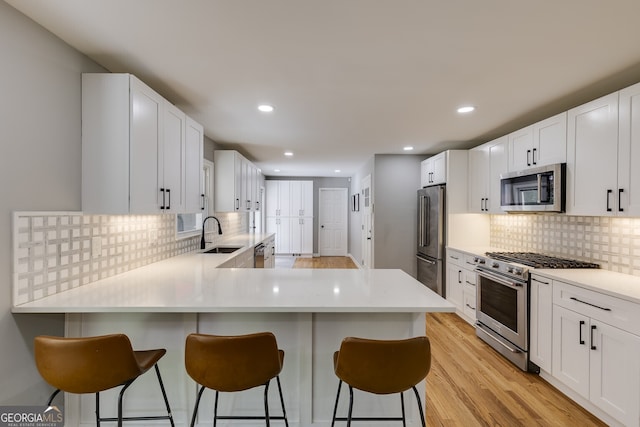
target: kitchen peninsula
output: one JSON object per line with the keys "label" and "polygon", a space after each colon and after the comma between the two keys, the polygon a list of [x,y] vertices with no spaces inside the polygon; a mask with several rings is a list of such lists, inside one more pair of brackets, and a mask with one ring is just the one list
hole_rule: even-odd
{"label": "kitchen peninsula", "polygon": [[[175,257],[34,301],[12,307],[14,313],[67,313],[66,335],[83,336],[120,332],[128,333],[136,349],[163,347],[169,351],[160,364],[177,425],[186,425],[191,413],[197,388],[184,371],[184,339],[192,332],[228,335],[268,330],[274,332],[286,356],[281,376],[289,420],[293,426],[329,425],[338,381],[333,373],[332,356],[346,335],[386,339],[425,335],[425,312],[454,312],[454,306],[400,270],[264,269],[215,268],[252,247],[248,245],[233,254],[191,253]],[[139,379],[126,394],[130,412],[163,411],[156,384],[151,377]],[[260,414],[262,410],[262,389],[222,395],[219,412],[239,411]],[[92,425],[94,401],[92,396],[67,395],[65,407],[68,425]],[[397,399],[364,394],[358,396],[358,410],[373,416],[395,414],[400,410]],[[199,413],[199,425],[211,424],[212,394],[204,396]],[[115,393],[105,392],[101,402],[105,412],[114,411]],[[406,398],[411,425],[417,425],[415,402]],[[275,392],[271,406],[275,412],[279,406]],[[347,408],[347,393],[343,393],[342,410]],[[419,389],[424,397],[424,385]]]}

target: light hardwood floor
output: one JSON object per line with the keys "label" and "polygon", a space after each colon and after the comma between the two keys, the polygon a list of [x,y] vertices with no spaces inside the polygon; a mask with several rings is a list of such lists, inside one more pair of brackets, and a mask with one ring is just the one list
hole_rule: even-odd
{"label": "light hardwood floor", "polygon": [[358,268],[352,260],[352,258],[340,256],[333,256],[329,257],[297,258],[292,268],[337,268],[354,269]]}
{"label": "light hardwood floor", "polygon": [[600,426],[606,425],[569,399],[537,375],[521,371],[475,336],[474,328],[452,312],[427,314],[426,331],[432,346],[432,368],[427,377],[427,425],[434,426]]}
{"label": "light hardwood floor", "polygon": [[[427,377],[426,406],[427,425],[431,427],[447,427],[500,426],[504,427],[527,426],[557,426],[568,427],[607,426],[553,387],[537,375],[522,372],[475,336],[474,328],[453,313],[435,313],[426,315],[426,333],[432,344],[432,368]],[[349,257],[322,257],[318,258],[297,258],[293,268],[357,268]]]}

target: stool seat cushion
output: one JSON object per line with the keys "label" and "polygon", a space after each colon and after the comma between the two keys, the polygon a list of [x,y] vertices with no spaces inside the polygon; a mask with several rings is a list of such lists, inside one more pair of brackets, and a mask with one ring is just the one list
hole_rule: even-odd
{"label": "stool seat cushion", "polygon": [[200,334],[191,334],[187,337],[185,349],[185,365],[187,372],[197,383],[214,390],[225,392],[233,392],[245,390],[262,385],[280,374],[284,359],[284,352],[278,349],[275,337],[270,331],[252,334],[236,336],[223,336]]}
{"label": "stool seat cushion", "polygon": [[34,349],[36,365],[38,370],[45,381],[54,387],[63,391],[80,394],[85,393],[97,393],[120,385],[139,376],[155,364],[165,353],[163,349],[134,352],[128,337],[122,333],[93,337],[71,338],[48,336],[37,336],[34,341]]}
{"label": "stool seat cushion", "polygon": [[334,353],[334,371],[338,378],[355,388],[375,394],[387,394],[403,392],[416,385],[426,377],[431,367],[431,358],[430,343],[427,337],[422,336],[403,340],[374,340],[352,337],[348,337],[343,340],[339,351]]}

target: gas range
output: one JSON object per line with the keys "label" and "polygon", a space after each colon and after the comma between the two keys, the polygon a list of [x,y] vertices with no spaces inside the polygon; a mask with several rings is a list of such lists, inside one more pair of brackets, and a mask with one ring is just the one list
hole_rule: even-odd
{"label": "gas range", "polygon": [[486,255],[490,258],[496,260],[520,264],[531,267],[536,268],[563,269],[568,268],[599,268],[598,264],[570,259],[529,252],[487,252]]}
{"label": "gas range", "polygon": [[534,268],[599,268],[597,264],[526,252],[487,252],[486,257],[478,256],[474,258],[477,276],[476,287],[476,335],[524,371],[539,372],[539,368],[529,361],[529,307],[530,290],[529,269]]}

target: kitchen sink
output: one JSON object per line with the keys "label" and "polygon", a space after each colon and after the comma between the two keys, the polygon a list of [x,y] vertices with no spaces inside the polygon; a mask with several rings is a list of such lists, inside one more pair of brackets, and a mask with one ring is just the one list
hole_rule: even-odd
{"label": "kitchen sink", "polygon": [[217,246],[203,252],[203,253],[212,254],[227,254],[232,253],[242,248],[243,247],[235,247],[221,246]]}

